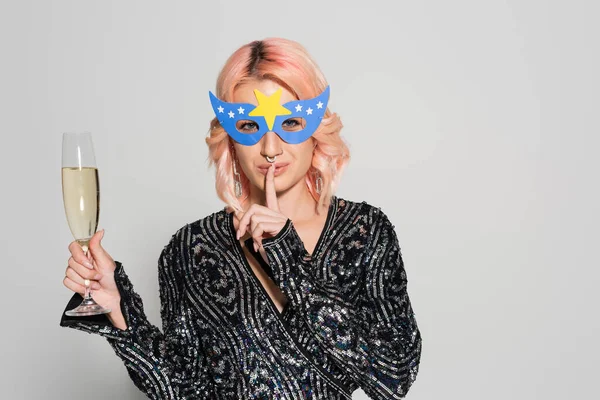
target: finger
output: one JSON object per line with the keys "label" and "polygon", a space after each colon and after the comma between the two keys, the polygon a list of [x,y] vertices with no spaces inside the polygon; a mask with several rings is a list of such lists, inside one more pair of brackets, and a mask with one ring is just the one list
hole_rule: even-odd
{"label": "finger", "polygon": [[68,262],[68,268],[72,268],[76,273],[85,279],[98,280],[102,278],[102,275],[97,271],[93,269],[91,270],[85,267],[76,261],[71,257]]}
{"label": "finger", "polygon": [[272,210],[279,212],[279,207],[275,188],[274,175],[275,167],[272,163],[267,171],[265,179],[265,191],[267,207]]}
{"label": "finger", "polygon": [[264,232],[263,228],[265,221],[264,219],[258,220],[258,218],[252,218],[250,222],[250,229],[251,235],[253,239],[253,246],[255,251],[258,251],[259,248],[262,247],[262,235]]}
{"label": "finger", "polygon": [[88,260],[92,265],[94,264],[94,260],[92,255],[90,251],[89,250],[86,254]]}
{"label": "finger", "polygon": [[253,239],[255,245],[255,249],[262,247],[262,243],[263,235],[267,232],[276,230],[280,226],[280,222],[259,222],[256,226],[252,231],[251,235]]}
{"label": "finger", "polygon": [[246,232],[250,227],[250,223],[252,215],[254,215],[254,210],[250,211],[250,209],[248,212],[244,213],[244,214],[241,218],[238,224],[237,235],[238,239],[244,236]]}
{"label": "finger", "polygon": [[266,207],[258,204],[252,204],[242,217],[241,217],[238,228],[238,233],[237,237],[238,239],[243,236],[248,228],[251,219],[256,215],[269,215],[275,217],[279,215],[277,212]]}
{"label": "finger", "polygon": [[85,287],[82,285],[75,282],[71,279],[69,277],[65,276],[63,280],[63,283],[66,287],[74,292],[78,293],[83,296],[85,295]]}
{"label": "finger", "polygon": [[264,251],[264,247],[260,246],[258,250],[260,254],[263,258],[263,260],[267,263],[269,263],[268,257],[265,250]]}
{"label": "finger", "polygon": [[249,227],[250,231],[254,231],[259,223],[271,223],[275,222],[280,221],[280,219],[269,215],[258,214],[254,214],[250,220]]}
{"label": "finger", "polygon": [[107,253],[102,246],[101,241],[103,238],[105,232],[103,228],[102,230],[95,233],[90,240],[89,248],[92,256],[96,262],[106,263],[110,263],[111,261],[110,257]]}
{"label": "finger", "polygon": [[86,256],[81,246],[77,241],[72,241],[69,246],[69,250],[71,253],[73,258],[80,264],[85,265],[88,269],[93,269],[93,265]]}
{"label": "finger", "polygon": [[[69,267],[66,272],[66,276],[74,282],[82,286],[85,286],[85,279],[75,272],[75,270]],[[89,284],[92,289],[100,289],[101,285],[97,281],[88,279]]]}

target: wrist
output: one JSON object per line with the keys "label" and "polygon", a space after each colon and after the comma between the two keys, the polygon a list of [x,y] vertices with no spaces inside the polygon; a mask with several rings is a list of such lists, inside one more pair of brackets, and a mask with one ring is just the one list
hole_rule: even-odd
{"label": "wrist", "polygon": [[125,330],[127,329],[127,325],[123,314],[121,310],[120,301],[120,297],[108,306],[112,310],[107,314],[107,318],[111,321],[112,325],[120,329]]}

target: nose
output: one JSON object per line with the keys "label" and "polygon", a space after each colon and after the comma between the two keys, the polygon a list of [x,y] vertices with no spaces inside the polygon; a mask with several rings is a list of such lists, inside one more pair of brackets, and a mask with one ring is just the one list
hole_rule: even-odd
{"label": "nose", "polygon": [[262,144],[261,151],[262,156],[268,156],[273,157],[281,154],[282,150],[282,140],[276,133],[272,131],[268,131],[261,140]]}

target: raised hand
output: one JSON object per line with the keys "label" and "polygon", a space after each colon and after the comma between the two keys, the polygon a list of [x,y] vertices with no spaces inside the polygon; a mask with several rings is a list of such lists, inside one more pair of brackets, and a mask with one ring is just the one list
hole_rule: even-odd
{"label": "raised hand", "polygon": [[262,239],[277,235],[286,224],[288,218],[280,212],[275,188],[274,175],[275,166],[272,164],[267,171],[265,182],[266,207],[258,204],[252,204],[245,213],[241,212],[236,213],[236,216],[239,220],[237,235],[238,240],[248,231],[250,232],[254,242],[254,247],[255,251],[259,251],[266,261],[266,255],[262,246]]}
{"label": "raised hand", "polygon": [[101,245],[101,241],[104,235],[104,230],[94,233],[89,244],[89,249],[87,257],[80,244],[76,241],[70,242],[69,249],[71,256],[68,261],[68,265],[63,283],[67,288],[84,296],[85,290],[85,281],[88,280],[92,291],[92,296],[97,303],[104,307],[111,308],[113,312],[118,311],[120,314],[120,295],[114,279],[115,263],[112,258]]}

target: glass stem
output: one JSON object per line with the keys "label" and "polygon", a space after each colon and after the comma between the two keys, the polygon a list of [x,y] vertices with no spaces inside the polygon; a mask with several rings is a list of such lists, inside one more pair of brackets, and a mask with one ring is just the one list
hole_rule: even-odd
{"label": "glass stem", "polygon": [[[84,297],[84,301],[93,301],[92,297],[91,296],[91,284],[90,280],[85,279],[84,281],[85,291]],[[84,254],[89,261],[88,254],[88,250],[89,252],[88,246],[83,245],[85,246],[82,246],[84,253]]]}
{"label": "glass stem", "polygon": [[[84,300],[86,300],[87,301],[92,299],[91,294],[91,289],[89,284],[87,285],[85,285],[85,293]],[[87,281],[89,282],[90,281],[86,280]]]}

